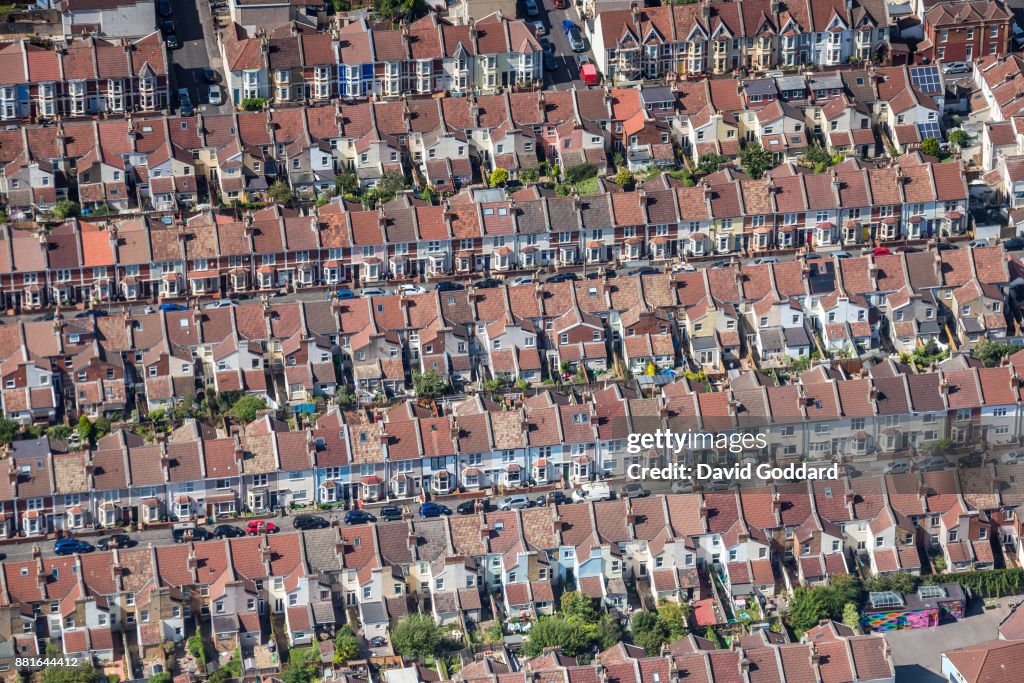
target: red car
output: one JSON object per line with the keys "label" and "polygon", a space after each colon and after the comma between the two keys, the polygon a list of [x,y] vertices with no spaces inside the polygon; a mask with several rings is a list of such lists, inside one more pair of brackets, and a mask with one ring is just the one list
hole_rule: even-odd
{"label": "red car", "polygon": [[891,251],[885,247],[878,247],[872,252],[874,256],[882,256],[891,255]]}
{"label": "red car", "polygon": [[250,536],[256,536],[257,534],[264,533],[270,534],[278,532],[278,528],[274,523],[263,520],[253,520],[248,523],[246,527],[246,533]]}
{"label": "red car", "polygon": [[556,9],[560,9],[564,10],[569,8],[569,0],[553,0],[553,4]]}

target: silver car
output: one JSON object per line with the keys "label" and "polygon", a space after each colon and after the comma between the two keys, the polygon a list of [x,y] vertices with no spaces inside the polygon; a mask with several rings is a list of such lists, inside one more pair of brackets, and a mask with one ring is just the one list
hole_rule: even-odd
{"label": "silver car", "polygon": [[531,501],[526,495],[517,495],[515,496],[509,496],[504,498],[499,505],[499,509],[504,511],[516,509],[524,509],[531,506]]}
{"label": "silver car", "polygon": [[910,471],[910,464],[908,460],[904,459],[898,459],[890,462],[883,468],[883,474],[887,475],[894,474],[902,474]]}

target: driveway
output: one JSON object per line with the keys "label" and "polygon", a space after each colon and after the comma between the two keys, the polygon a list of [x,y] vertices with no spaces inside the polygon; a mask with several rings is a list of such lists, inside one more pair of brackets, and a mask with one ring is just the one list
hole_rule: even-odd
{"label": "driveway", "polygon": [[975,599],[968,608],[968,617],[962,621],[943,625],[929,629],[911,629],[886,633],[885,637],[890,645],[898,681],[910,683],[941,683],[945,680],[941,674],[941,653],[947,651],[997,638],[998,625],[1009,612],[1009,602],[1005,597],[995,610],[982,610],[982,601]]}

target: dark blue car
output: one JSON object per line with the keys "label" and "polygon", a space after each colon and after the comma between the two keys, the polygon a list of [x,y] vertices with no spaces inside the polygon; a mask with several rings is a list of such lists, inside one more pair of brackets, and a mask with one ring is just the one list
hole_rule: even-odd
{"label": "dark blue car", "polygon": [[347,525],[360,524],[374,521],[375,519],[373,515],[363,510],[357,510],[351,510],[346,513],[344,519],[344,523]]}
{"label": "dark blue car", "polygon": [[420,511],[420,517],[427,518],[438,517],[451,514],[451,510],[447,506],[432,502],[421,504]]}
{"label": "dark blue car", "polygon": [[57,556],[72,555],[78,553],[86,553],[93,550],[93,546],[85,541],[74,539],[60,539],[55,543],[54,552]]}

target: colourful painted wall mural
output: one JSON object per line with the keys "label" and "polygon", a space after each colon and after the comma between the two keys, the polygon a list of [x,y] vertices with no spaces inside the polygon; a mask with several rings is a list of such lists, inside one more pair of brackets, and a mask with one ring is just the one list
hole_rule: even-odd
{"label": "colourful painted wall mural", "polygon": [[862,626],[866,632],[880,632],[931,627],[939,625],[941,611],[937,608],[924,610],[876,612],[862,615],[861,620]]}

